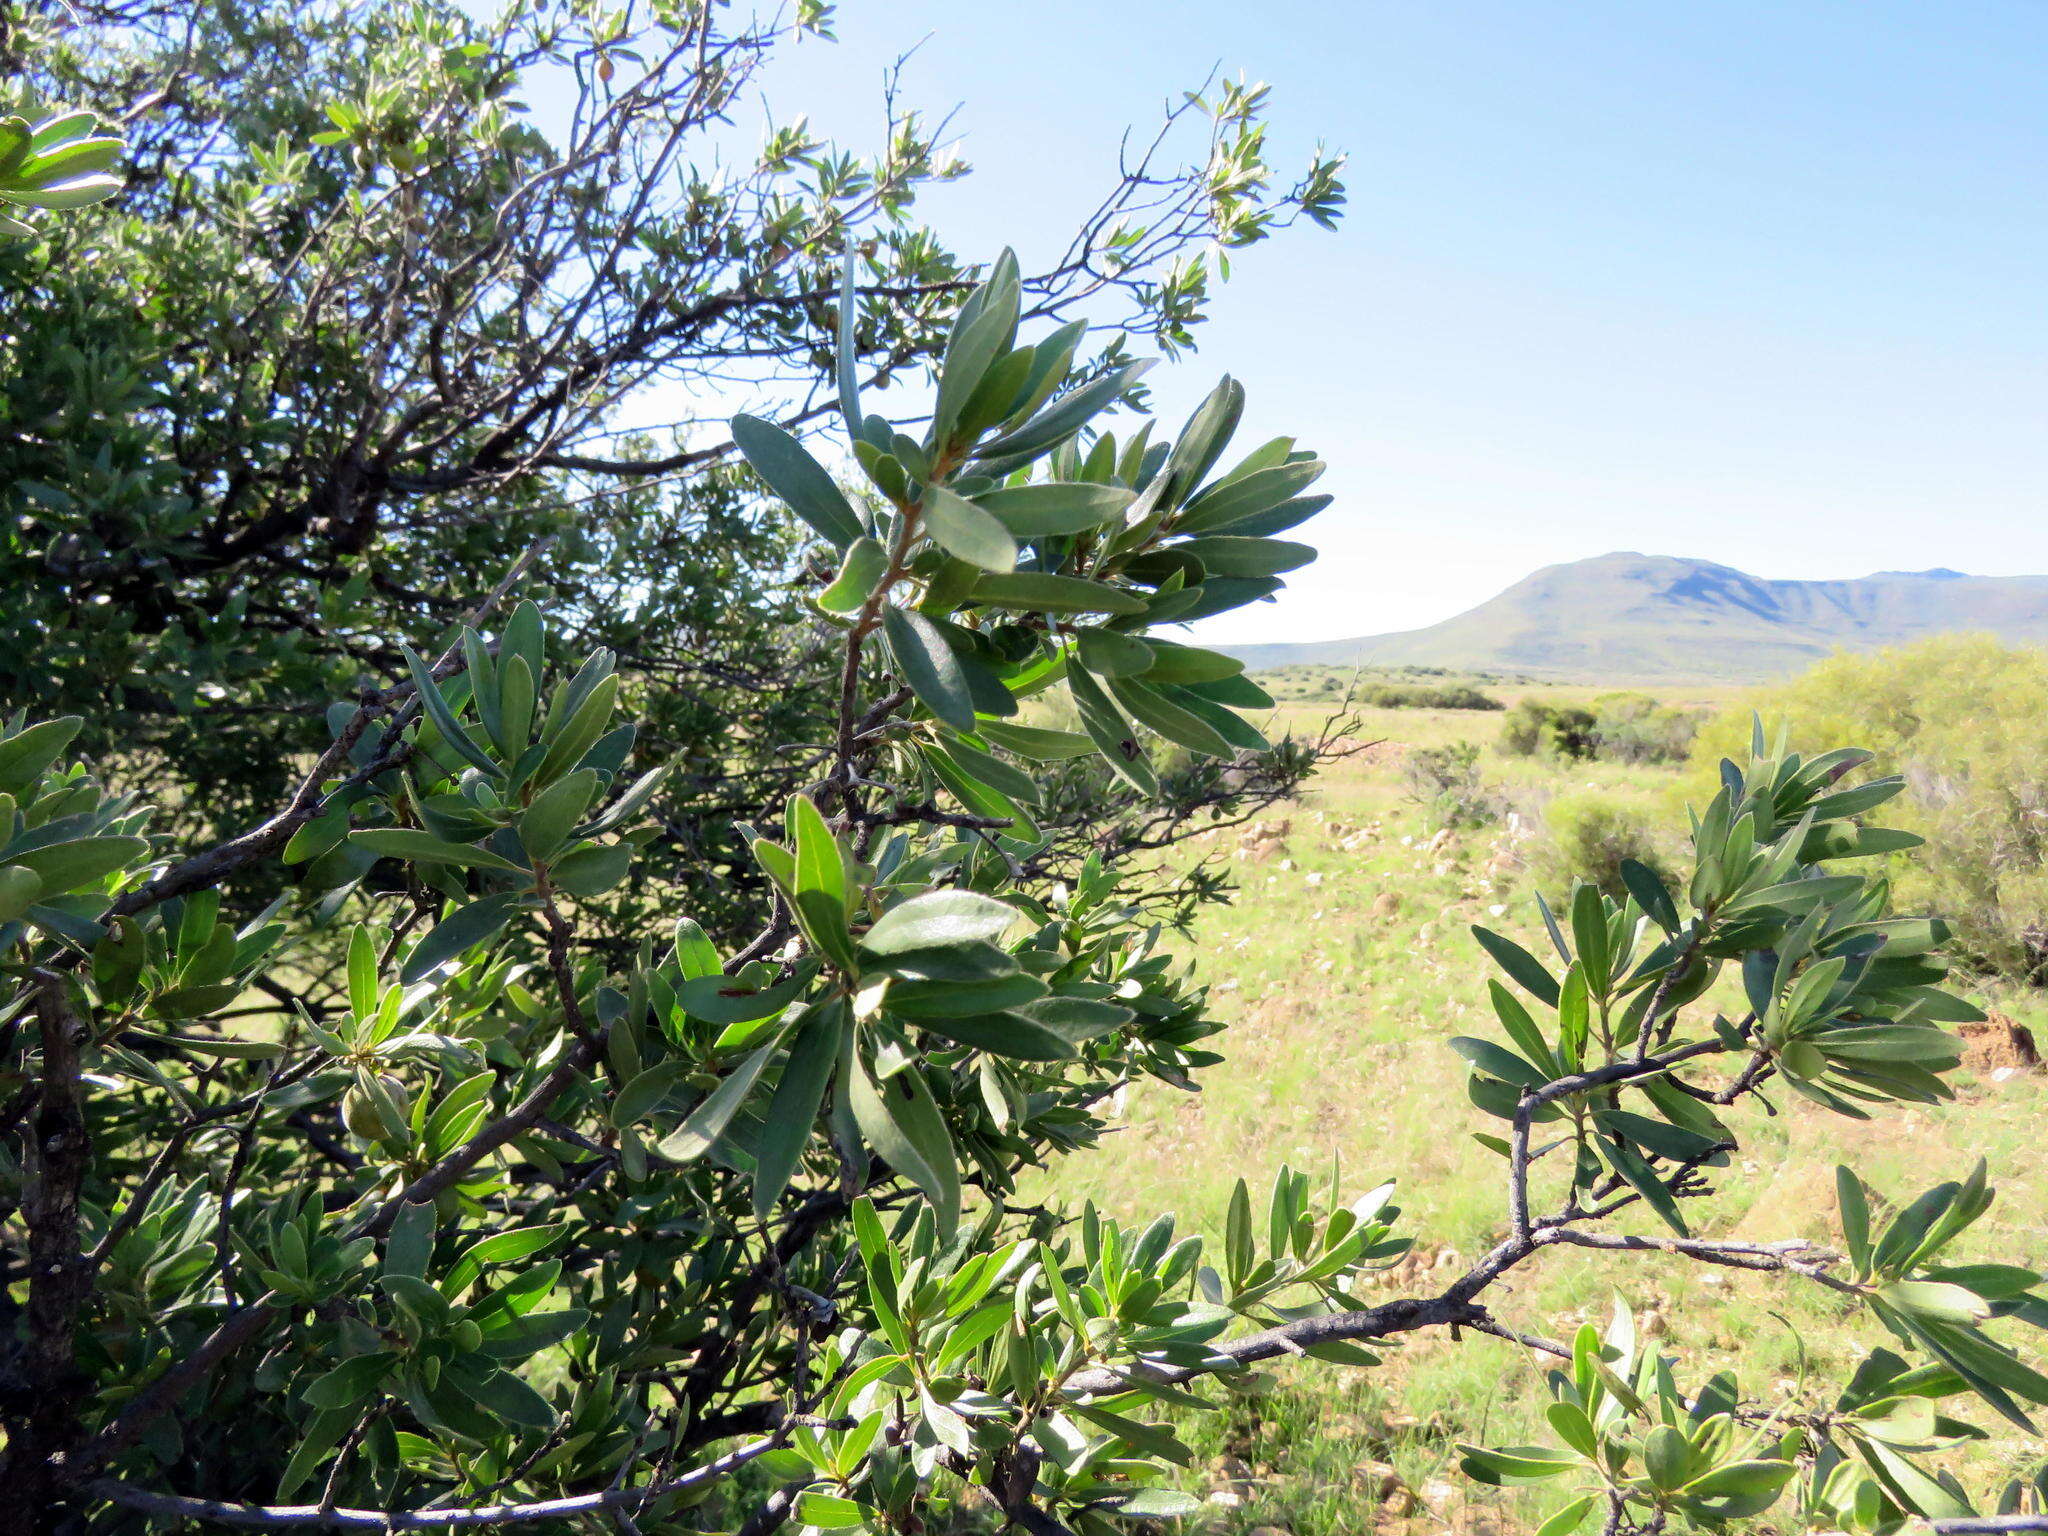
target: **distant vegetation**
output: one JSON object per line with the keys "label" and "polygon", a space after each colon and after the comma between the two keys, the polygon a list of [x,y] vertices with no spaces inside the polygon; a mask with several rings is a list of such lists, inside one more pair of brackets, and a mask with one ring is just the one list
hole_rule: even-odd
{"label": "distant vegetation", "polygon": [[1365,669],[1301,665],[1277,668],[1256,675],[1259,682],[1278,700],[1301,702],[1348,702],[1359,707],[1499,711],[1507,707],[1503,701],[1483,691],[1472,680],[1442,668]]}
{"label": "distant vegetation", "polygon": [[1703,718],[1697,710],[1665,705],[1655,698],[1637,691],[1602,694],[1587,705],[1555,704],[1533,697],[1521,699],[1502,724],[1501,747],[1509,755],[1530,756],[1547,753],[1571,759],[1596,759],[1634,765],[1685,762]]}
{"label": "distant vegetation", "polygon": [[2048,769],[2048,652],[2004,646],[1987,637],[1949,636],[1865,656],[1840,656],[1720,713],[1702,730],[1693,753],[1692,791],[1710,782],[1721,758],[1746,753],[1752,708],[1796,740],[1844,739],[1871,749],[1887,770],[1903,775],[1906,790],[1892,808],[1895,823],[1928,839],[1927,847],[1885,857],[1902,908],[1943,912],[1955,925],[1962,951],[1987,972],[2038,985],[2048,980]]}

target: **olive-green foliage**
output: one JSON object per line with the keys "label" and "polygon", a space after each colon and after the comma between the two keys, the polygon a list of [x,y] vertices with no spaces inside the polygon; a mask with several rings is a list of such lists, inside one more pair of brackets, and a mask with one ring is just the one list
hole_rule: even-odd
{"label": "olive-green foliage", "polygon": [[1886,858],[1902,905],[1943,912],[1954,924],[1961,950],[1977,964],[2002,976],[2038,982],[2048,978],[2048,771],[2048,654],[1974,636],[1948,636],[1872,654],[1836,656],[1787,683],[1766,689],[1707,723],[1693,751],[1692,786],[1707,783],[1720,759],[1742,747],[1753,710],[1799,735],[1845,733],[1870,742],[1906,781],[1894,820],[1929,839],[1927,846]]}
{"label": "olive-green foliage", "polygon": [[1502,815],[1502,798],[1486,785],[1480,765],[1480,749],[1477,743],[1461,740],[1444,745],[1412,748],[1404,755],[1403,766],[1412,798],[1424,806],[1433,828],[1468,828],[1491,824]]}
{"label": "olive-green foliage", "polygon": [[[431,651],[508,572],[580,645],[614,652],[640,769],[668,763],[650,857],[615,899],[659,904],[670,879],[733,895],[699,911],[724,936],[760,889],[737,819],[806,781],[784,743],[818,738],[837,682],[805,661],[819,646],[806,528],[731,455],[723,419],[734,387],[794,402],[835,333],[843,252],[859,250],[849,322],[856,374],[901,389],[934,363],[972,274],[918,207],[920,193],[961,173],[905,103],[872,153],[817,141],[798,118],[771,125],[753,161],[724,140],[786,48],[826,46],[831,7],[660,6],[615,16],[573,0],[491,7],[448,0],[199,0],[171,6],[117,3],[15,7],[0,30],[0,158],[10,154],[10,109],[38,118],[46,101],[126,117],[127,153],[110,179],[104,138],[22,156],[0,202],[78,202],[125,183],[119,199],[31,218],[35,237],[0,237],[0,707],[83,719],[79,744],[121,788],[147,787],[166,829],[200,837],[266,816],[325,737],[327,703],[401,678],[400,641]],[[1265,157],[1262,91],[1214,91],[1145,173],[1109,190],[1111,206],[1142,193],[1151,211],[1100,222],[1144,247],[1090,314],[1115,345],[1187,346],[1209,291],[1207,244],[1249,245],[1296,216],[1327,223],[1342,195],[1330,160],[1294,184]],[[1072,303],[1100,263],[1090,258],[1032,290],[1032,306]],[[648,386],[659,386],[675,430],[627,431]],[[255,873],[229,900],[253,912],[280,887]],[[1073,371],[1091,377],[1109,362],[1076,332]]]}
{"label": "olive-green foliage", "polygon": [[1592,711],[1582,707],[1553,705],[1533,697],[1525,697],[1509,710],[1502,724],[1500,748],[1509,755],[1528,756],[1549,753],[1573,759],[1583,759],[1594,755],[1596,718]]}
{"label": "olive-green foliage", "polygon": [[1423,685],[1419,684],[1375,684],[1361,687],[1352,694],[1352,702],[1365,707],[1497,711],[1506,707],[1501,701],[1468,684]]}
{"label": "olive-green foliage", "polygon": [[1596,697],[1591,705],[1594,716],[1592,756],[1602,760],[1634,765],[1679,763],[1685,761],[1704,718],[1699,711],[1664,705],[1653,697],[1637,692],[1615,692]]}
{"label": "olive-green foliage", "polygon": [[1624,862],[1633,860],[1664,873],[1670,865],[1659,845],[1659,829],[1649,812],[1601,789],[1586,788],[1560,792],[1543,809],[1543,835],[1535,842],[1529,863],[1538,889],[1554,899],[1575,881],[1591,882],[1605,894],[1618,899],[1626,894],[1622,873]]}

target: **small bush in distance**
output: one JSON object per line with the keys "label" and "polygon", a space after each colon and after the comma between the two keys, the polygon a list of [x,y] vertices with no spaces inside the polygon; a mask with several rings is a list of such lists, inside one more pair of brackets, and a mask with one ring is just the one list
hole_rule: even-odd
{"label": "small bush in distance", "polygon": [[1625,897],[1624,866],[1632,860],[1664,874],[1668,864],[1659,847],[1658,829],[1648,812],[1598,788],[1559,792],[1543,809],[1543,833],[1535,843],[1529,861],[1537,889],[1555,896],[1577,881],[1589,882],[1614,899]]}
{"label": "small bush in distance", "polygon": [[1576,761],[1593,756],[1595,748],[1596,719],[1592,711],[1576,706],[1555,706],[1533,697],[1523,697],[1505,714],[1500,740],[1501,749],[1510,755],[1525,756],[1552,754]]}
{"label": "small bush in distance", "polygon": [[1490,824],[1499,819],[1503,811],[1500,796],[1485,785],[1480,765],[1480,746],[1466,739],[1443,745],[1410,748],[1403,757],[1403,770],[1411,799],[1423,806],[1432,828],[1466,829]]}

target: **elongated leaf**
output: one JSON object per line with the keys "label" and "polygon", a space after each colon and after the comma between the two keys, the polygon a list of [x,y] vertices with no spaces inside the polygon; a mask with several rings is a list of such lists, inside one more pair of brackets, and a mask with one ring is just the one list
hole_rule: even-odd
{"label": "elongated leaf", "polygon": [[932,622],[916,611],[893,606],[883,610],[884,631],[892,656],[914,694],[935,716],[958,731],[971,732],[975,727],[975,707],[966,676],[952,649]]}
{"label": "elongated leaf", "polygon": [[1005,526],[991,513],[942,486],[931,486],[926,489],[922,504],[925,530],[941,549],[985,571],[1005,574],[1014,570],[1017,562],[1017,543]]}
{"label": "elongated leaf", "polygon": [[1253,516],[1267,512],[1300,493],[1322,475],[1326,466],[1320,461],[1308,460],[1264,468],[1242,478],[1218,482],[1188,503],[1172,525],[1175,531],[1187,533],[1211,533],[1231,527]]}
{"label": "elongated leaf", "polygon": [[1058,761],[1086,755],[1095,750],[1094,744],[1086,735],[1038,727],[983,721],[978,724],[978,734],[991,743],[1022,757],[1036,761]]}
{"label": "elongated leaf", "polygon": [[858,296],[855,283],[858,247],[850,240],[845,253],[838,299],[835,358],[835,375],[842,418],[850,440],[859,442],[863,423],[859,400],[857,332],[858,314]]}
{"label": "elongated leaf", "polygon": [[1227,760],[1235,757],[1236,747],[1204,719],[1182,708],[1138,678],[1114,677],[1107,680],[1107,686],[1118,702],[1129,715],[1170,740],[1192,751]]}
{"label": "elongated leaf", "polygon": [[1079,666],[1068,667],[1067,682],[1084,727],[1113,770],[1146,797],[1155,797],[1159,789],[1157,778],[1134,729],[1092,676]]}
{"label": "elongated leaf", "polygon": [[820,1105],[841,1053],[842,1036],[848,1024],[845,1000],[837,997],[811,1008],[799,1022],[781,1078],[768,1106],[763,1131],[755,1149],[753,1205],[757,1217],[766,1221],[789,1182],[812,1136]]}
{"label": "elongated leaf", "polygon": [[946,1126],[916,1066],[878,1082],[868,1062],[856,1061],[850,1095],[856,1121],[865,1140],[892,1168],[918,1186],[932,1206],[941,1242],[950,1242],[958,1224],[960,1189],[956,1153]]}
{"label": "elongated leaf", "polygon": [[758,1080],[764,1068],[780,1046],[780,1037],[769,1041],[741,1061],[679,1126],[656,1144],[656,1151],[670,1160],[686,1164],[700,1158],[716,1145]]}
{"label": "elongated leaf", "polygon": [[1026,538],[1088,532],[1118,519],[1133,500],[1133,493],[1123,487],[1082,482],[1044,482],[983,492],[973,498],[975,504],[994,516],[1014,537]]}
{"label": "elongated leaf", "polygon": [[527,899],[520,892],[489,895],[462,907],[437,923],[414,947],[401,970],[401,980],[409,985],[469,950],[495,937]]}
{"label": "elongated leaf", "polygon": [[350,842],[381,857],[391,857],[422,864],[442,864],[507,872],[530,877],[530,872],[509,860],[477,845],[448,843],[424,831],[398,828],[371,828],[351,833]]}
{"label": "elongated leaf", "polygon": [[1553,1008],[1558,1006],[1560,995],[1558,983],[1535,957],[1515,942],[1476,924],[1472,929],[1474,936],[1509,976],[1540,1001]]}
{"label": "elongated leaf", "polygon": [[1198,560],[1215,577],[1260,578],[1280,575],[1313,562],[1318,552],[1310,545],[1280,540],[1219,535],[1204,535],[1174,546],[1177,550]]}
{"label": "elongated leaf", "polygon": [[863,535],[860,520],[831,476],[792,435],[772,423],[744,414],[731,418],[734,441],[751,466],[792,511],[829,542],[843,550]]}
{"label": "elongated leaf", "polygon": [[409,646],[401,642],[401,650],[423,709],[445,742],[455,751],[474,765],[495,776],[502,773],[501,766],[485,752],[455,715],[425,662]]}
{"label": "elongated leaf", "polygon": [[1146,600],[1129,592],[1086,579],[1029,571],[1017,571],[1006,574],[986,573],[977,581],[967,600],[975,606],[992,606],[1058,614],[1104,613],[1130,616],[1146,613]]}
{"label": "elongated leaf", "polygon": [[974,891],[955,890],[928,893],[903,902],[887,911],[860,940],[861,947],[872,954],[885,957],[915,951],[997,940],[1019,916],[1015,908]]}
{"label": "elongated leaf", "polygon": [[530,858],[541,860],[549,858],[558,850],[590,806],[598,791],[599,780],[595,770],[581,769],[558,780],[536,797],[520,818],[518,825],[521,842]]}

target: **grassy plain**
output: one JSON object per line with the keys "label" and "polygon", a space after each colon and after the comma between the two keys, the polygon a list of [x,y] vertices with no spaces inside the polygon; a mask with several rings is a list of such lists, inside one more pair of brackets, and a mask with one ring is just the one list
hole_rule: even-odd
{"label": "grassy plain", "polygon": [[[1209,912],[1185,946],[1233,1027],[1218,1039],[1230,1058],[1194,1097],[1153,1083],[1130,1089],[1117,1130],[1099,1151],[1062,1165],[1059,1192],[1134,1218],[1174,1209],[1186,1228],[1215,1234],[1237,1176],[1261,1190],[1279,1164],[1340,1174],[1348,1198],[1394,1176],[1419,1257],[1376,1294],[1418,1294],[1432,1282],[1415,1264],[1452,1269],[1503,1231],[1502,1164],[1469,1134],[1493,1126],[1468,1104],[1450,1035],[1498,1033],[1484,993],[1491,966],[1467,930],[1478,921],[1545,951],[1525,857],[1552,794],[1589,785],[1656,810],[1675,833],[1684,827],[1679,769],[1502,757],[1493,747],[1501,716],[1477,711],[1367,710],[1358,739],[1382,743],[1328,766],[1282,836],[1251,852],[1239,832],[1214,833],[1197,853],[1233,863],[1241,888],[1234,905]],[[1212,1499],[1190,1530],[1319,1536],[1368,1531],[1523,1531],[1568,1494],[1471,1488],[1455,1473],[1453,1441],[1539,1441],[1543,1365],[1520,1347],[1469,1334],[1462,1342],[1416,1337],[1369,1371],[1312,1364],[1283,1367],[1275,1393],[1190,1419],[1184,1429],[1200,1452],[1192,1485]],[[1711,1198],[1688,1209],[1697,1229],[1732,1237],[1836,1239],[1832,1166],[1848,1161],[1879,1190],[1911,1195],[1987,1156],[2001,1196],[1981,1227],[1981,1248],[2038,1267],[2048,1260],[2039,1133],[2048,1077],[1974,1075],[1957,1074],[1958,1103],[1850,1122],[1774,1093],[1775,1118],[1751,1107],[1736,1124],[1747,1141]],[[1767,1400],[1793,1393],[1803,1370],[1838,1382],[1882,1332],[1849,1320],[1836,1293],[1649,1254],[1589,1255],[1559,1249],[1519,1271],[1490,1301],[1509,1325],[1561,1338],[1625,1300],[1680,1363],[1682,1381],[1737,1364],[1746,1391]],[[1406,749],[1463,739],[1485,743],[1484,773],[1514,808],[1501,824],[1432,838],[1422,807],[1409,799],[1399,759]],[[1951,1465],[1977,1489],[2037,1462],[2041,1442],[1998,1432]],[[1557,702],[1583,702],[1604,689],[1489,684],[1505,703],[1533,690]],[[2048,1014],[2032,997],[1974,995],[2040,1030]],[[1290,702],[1277,711],[1281,726],[1319,725],[1330,705]],[[1667,701],[1715,704],[1731,690],[1662,690]]]}

